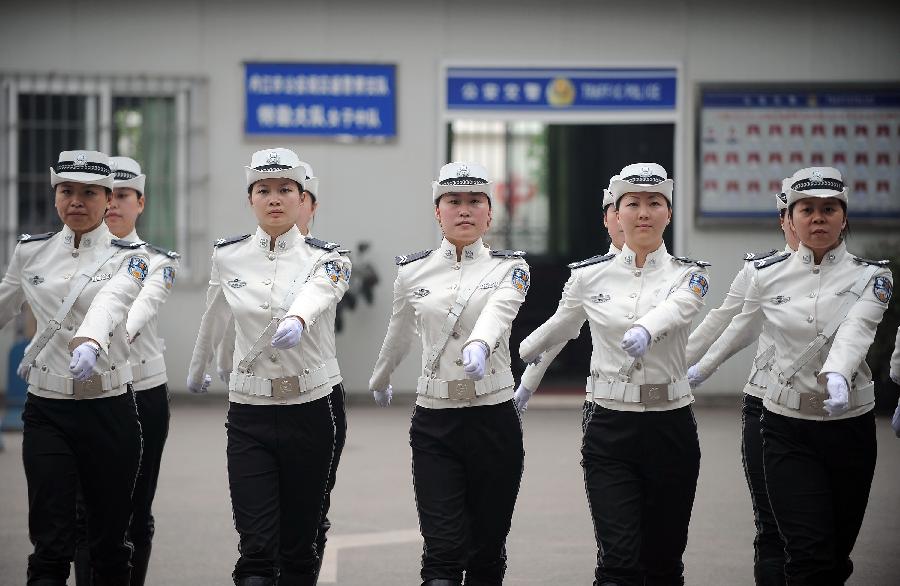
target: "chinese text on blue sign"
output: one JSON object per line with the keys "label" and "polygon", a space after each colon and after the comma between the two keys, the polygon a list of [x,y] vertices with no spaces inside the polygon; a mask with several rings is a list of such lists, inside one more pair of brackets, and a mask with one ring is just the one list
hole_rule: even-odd
{"label": "chinese text on blue sign", "polygon": [[468,109],[537,110],[673,110],[676,106],[677,73],[676,69],[603,69],[581,68],[556,69],[550,68],[473,68],[453,67],[447,69],[447,108],[451,110]]}
{"label": "chinese text on blue sign", "polygon": [[282,63],[245,63],[246,122],[244,131],[248,134],[279,134],[321,136],[347,136],[389,138],[396,136],[396,69],[393,65]]}

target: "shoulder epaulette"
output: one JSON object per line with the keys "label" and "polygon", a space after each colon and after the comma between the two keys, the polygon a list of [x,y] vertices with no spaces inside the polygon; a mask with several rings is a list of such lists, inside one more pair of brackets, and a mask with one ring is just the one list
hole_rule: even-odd
{"label": "shoulder epaulette", "polygon": [[491,257],[508,258],[524,258],[527,252],[519,250],[491,250]]}
{"label": "shoulder epaulette", "polygon": [[859,257],[852,257],[857,263],[870,265],[874,266],[885,267],[890,264],[890,260],[876,260],[866,259]]}
{"label": "shoulder epaulette", "polygon": [[145,243],[141,241],[132,241],[121,239],[116,238],[111,240],[111,244],[118,247],[128,249],[136,249],[141,247],[145,245]]}
{"label": "shoulder epaulette", "polygon": [[764,259],[770,257],[778,252],[776,248],[766,252],[750,253],[746,253],[743,258],[743,260],[748,261],[756,261]]}
{"label": "shoulder epaulette", "polygon": [[220,238],[215,241],[213,245],[217,248],[227,246],[244,240],[250,237],[252,234],[245,234],[237,236],[230,237]]}
{"label": "shoulder epaulette", "polygon": [[700,267],[704,267],[711,266],[711,263],[705,261],[692,259],[688,257],[677,256],[673,256],[673,259],[685,264],[693,264]]}
{"label": "shoulder epaulette", "polygon": [[144,243],[146,247],[152,250],[168,257],[174,259],[180,258],[180,254],[174,251],[148,243]]}
{"label": "shoulder epaulette", "polygon": [[425,258],[430,255],[433,251],[433,249],[429,250],[425,250],[395,257],[395,263],[398,265],[405,265],[418,260]]}
{"label": "shoulder epaulette", "polygon": [[353,252],[349,249],[339,248],[337,251],[339,255],[346,256],[348,256]]}
{"label": "shoulder epaulette", "polygon": [[569,269],[576,269],[610,260],[617,255],[614,253],[610,253],[603,255],[597,255],[584,260],[573,262],[567,265]]}
{"label": "shoulder epaulette", "polygon": [[336,249],[340,247],[338,243],[324,241],[313,237],[306,237],[305,239],[306,243],[310,245],[324,250],[331,251]]}
{"label": "shoulder epaulette", "polygon": [[786,252],[781,254],[772,256],[765,259],[754,262],[754,267],[757,269],[762,269],[780,262],[785,260],[791,256],[791,253]]}
{"label": "shoulder epaulette", "polygon": [[30,242],[41,241],[46,240],[53,236],[57,232],[46,232],[48,233],[39,234],[35,235],[24,233],[19,236],[17,240],[21,243]]}

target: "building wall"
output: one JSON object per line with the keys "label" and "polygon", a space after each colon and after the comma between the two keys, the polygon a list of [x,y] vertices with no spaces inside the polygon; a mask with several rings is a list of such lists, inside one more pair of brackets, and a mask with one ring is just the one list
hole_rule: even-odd
{"label": "building wall", "polygon": [[[481,63],[640,65],[681,63],[685,98],[678,142],[683,159],[676,170],[678,253],[695,255],[713,263],[709,305],[718,305],[740,263],[742,252],[781,246],[778,229],[698,229],[693,221],[694,88],[698,81],[900,81],[900,35],[895,34],[900,10],[889,3],[861,0],[853,3],[816,1],[732,3],[719,1],[647,0],[625,2],[557,1],[410,0],[389,2],[171,1],[128,3],[103,0],[66,2],[32,0],[5,14],[0,27],[0,70],[205,75],[208,79],[208,193],[191,194],[191,224],[200,241],[254,230],[243,187],[243,167],[255,149],[277,145],[290,146],[313,164],[322,184],[319,215],[313,229],[316,235],[352,246],[363,240],[373,241],[372,257],[382,276],[374,304],[349,313],[349,327],[337,338],[347,389],[363,392],[382,341],[389,314],[394,255],[435,245],[429,185],[439,163],[438,90],[441,60]],[[342,144],[316,140],[250,139],[243,137],[243,61],[388,61],[398,64],[398,140],[387,144]],[[202,275],[183,277],[162,313],[172,390],[181,390],[203,305],[205,282]],[[746,360],[733,360],[704,387],[714,391],[738,392],[746,375]],[[415,350],[393,377],[397,390],[412,390],[420,365]],[[884,233],[856,229],[850,248],[861,249]],[[200,273],[207,272],[209,251],[200,248],[193,255]],[[0,333],[0,348],[7,348],[11,327]]]}

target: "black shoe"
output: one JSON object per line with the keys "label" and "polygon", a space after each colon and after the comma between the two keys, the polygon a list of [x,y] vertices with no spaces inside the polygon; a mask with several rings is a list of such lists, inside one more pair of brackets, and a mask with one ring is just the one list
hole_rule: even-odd
{"label": "black shoe", "polygon": [[275,586],[275,579],[270,577],[250,576],[236,580],[236,586]]}
{"label": "black shoe", "polygon": [[144,584],[148,568],[152,545],[148,544],[143,546],[135,546],[132,554],[131,561],[132,567],[130,581],[130,586],[144,586]]}
{"label": "black shoe", "polygon": [[462,586],[462,582],[457,580],[447,579],[430,579],[432,580],[425,581],[422,586]]}
{"label": "black shoe", "polygon": [[76,546],[74,558],[75,586],[91,586],[90,550],[85,546]]}
{"label": "black shoe", "polygon": [[281,572],[277,581],[278,586],[315,586],[318,578],[318,574],[308,575],[299,575]]}

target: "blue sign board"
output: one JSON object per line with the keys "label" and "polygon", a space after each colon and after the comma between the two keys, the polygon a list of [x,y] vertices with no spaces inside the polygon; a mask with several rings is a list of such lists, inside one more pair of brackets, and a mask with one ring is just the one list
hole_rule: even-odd
{"label": "blue sign board", "polygon": [[472,68],[448,67],[446,83],[447,105],[448,110],[470,109],[563,111],[568,110],[590,111],[631,110],[674,110],[676,106],[677,72],[675,68],[618,68],[606,69],[584,68]]}
{"label": "blue sign board", "polygon": [[396,69],[395,65],[286,63],[245,63],[246,120],[244,133],[251,135],[347,136],[373,138],[390,138],[396,136]]}

